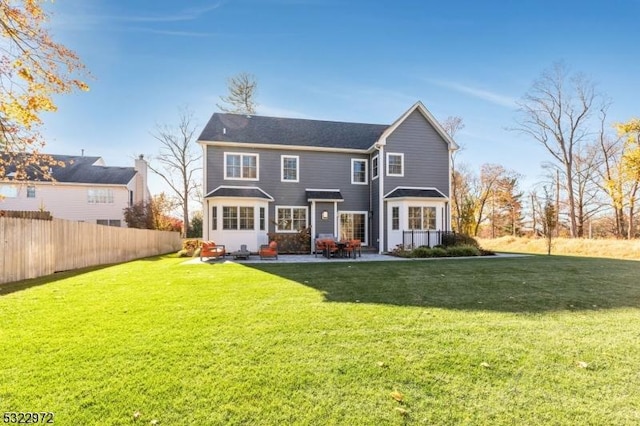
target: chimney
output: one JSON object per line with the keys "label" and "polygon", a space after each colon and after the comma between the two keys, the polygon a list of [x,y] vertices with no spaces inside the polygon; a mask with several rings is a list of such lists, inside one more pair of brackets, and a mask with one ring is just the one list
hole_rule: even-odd
{"label": "chimney", "polygon": [[134,199],[134,203],[143,202],[148,202],[150,199],[150,194],[148,188],[148,181],[147,177],[148,173],[148,165],[146,161],[143,154],[140,154],[138,158],[135,161],[135,165],[134,167],[137,172]]}

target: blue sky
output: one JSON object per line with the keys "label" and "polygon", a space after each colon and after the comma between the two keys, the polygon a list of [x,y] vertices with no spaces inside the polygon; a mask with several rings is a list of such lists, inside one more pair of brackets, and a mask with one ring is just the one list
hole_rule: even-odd
{"label": "blue sky", "polygon": [[[57,0],[50,7],[53,36],[77,52],[92,74],[91,91],[58,98],[59,112],[46,115],[44,131],[49,153],[98,155],[114,166],[131,165],[138,154],[152,155],[158,153],[158,143],[149,135],[157,123],[176,123],[180,105],[193,109],[199,133],[227,90],[226,79],[242,71],[254,74],[258,81],[258,114],[265,115],[390,124],[418,99],[440,120],[452,115],[462,117],[466,126],[455,138],[464,148],[458,159],[476,168],[482,163],[499,163],[524,175],[525,187],[541,179],[540,163],[549,159],[540,146],[507,128],[513,126],[517,102],[543,70],[560,60],[591,77],[613,102],[609,112],[609,121],[624,121],[640,114],[638,105],[640,58],[637,54],[640,30],[636,17],[640,16],[640,0],[580,1],[547,0],[474,1],[246,0],[213,0],[175,1]],[[158,180],[151,181],[152,194],[164,189]]]}

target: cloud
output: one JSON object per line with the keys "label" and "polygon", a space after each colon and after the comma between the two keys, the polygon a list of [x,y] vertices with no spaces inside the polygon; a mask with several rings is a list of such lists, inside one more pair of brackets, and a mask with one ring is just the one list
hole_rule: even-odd
{"label": "cloud", "polygon": [[430,79],[428,82],[435,85],[453,90],[460,93],[464,94],[501,106],[512,108],[516,107],[516,101],[514,98],[493,92],[464,85],[456,82]]}
{"label": "cloud", "polygon": [[174,14],[154,15],[133,15],[129,16],[123,15],[112,15],[102,16],[102,18],[111,21],[145,23],[162,22],[169,22],[190,21],[195,20],[208,13],[220,7],[223,3],[218,1],[217,3],[198,8],[191,8],[185,9]]}

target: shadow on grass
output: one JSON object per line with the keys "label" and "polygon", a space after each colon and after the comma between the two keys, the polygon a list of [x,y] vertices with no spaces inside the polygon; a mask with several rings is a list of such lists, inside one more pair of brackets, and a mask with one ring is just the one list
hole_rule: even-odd
{"label": "shadow on grass", "polygon": [[436,260],[401,262],[356,262],[329,264],[255,264],[246,266],[275,275],[321,291],[327,302],[365,303],[467,310],[532,313],[565,310],[590,310],[624,308],[640,308],[640,262],[634,261],[575,257],[529,256],[520,258]]}
{"label": "shadow on grass", "polygon": [[101,265],[74,270],[57,272],[53,274],[41,277],[3,284],[0,284],[0,297],[5,295],[49,284],[61,280],[85,274],[89,272],[100,270],[114,265],[112,264],[107,264],[105,265]]}

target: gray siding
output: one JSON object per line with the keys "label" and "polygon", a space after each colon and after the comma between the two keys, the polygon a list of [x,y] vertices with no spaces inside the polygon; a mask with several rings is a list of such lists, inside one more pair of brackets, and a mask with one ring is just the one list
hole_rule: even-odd
{"label": "gray siding", "polygon": [[[351,158],[360,158],[369,161],[369,155],[361,154],[266,149],[251,149],[231,147],[207,146],[207,171],[206,194],[221,185],[236,186],[258,186],[274,198],[275,202],[270,203],[269,212],[270,220],[269,231],[274,231],[275,225],[271,222],[275,217],[275,206],[309,206],[305,192],[305,188],[328,189],[339,189],[345,201],[338,204],[338,210],[346,210],[369,211],[369,185],[357,185],[351,184]],[[259,181],[237,180],[224,180],[224,152],[254,153],[259,155]],[[281,155],[294,155],[299,156],[299,183],[281,182]]]}
{"label": "gray siding", "polygon": [[387,139],[387,144],[385,148],[385,153],[404,153],[404,177],[385,176],[384,194],[399,186],[418,187],[435,187],[448,197],[449,193],[449,154],[447,144],[444,140],[418,111],[414,111]]}

